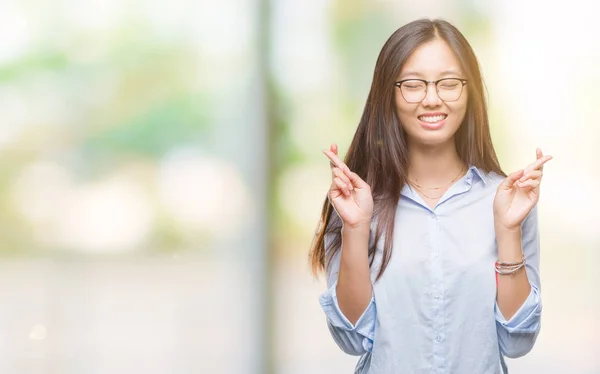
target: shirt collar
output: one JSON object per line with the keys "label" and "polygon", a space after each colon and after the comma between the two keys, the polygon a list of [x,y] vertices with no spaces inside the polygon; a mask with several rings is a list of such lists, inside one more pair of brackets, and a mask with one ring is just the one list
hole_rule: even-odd
{"label": "shirt collar", "polygon": [[482,170],[473,165],[472,164],[469,168],[468,174],[467,178],[469,182],[472,180],[473,176],[474,175],[478,177],[485,185],[488,181],[489,183],[490,178],[488,174]]}
{"label": "shirt collar", "polygon": [[[468,187],[469,189],[472,184],[474,177],[478,178],[482,181],[484,185],[489,182],[490,178],[488,174],[482,170],[473,165],[470,165],[466,174],[464,178],[464,182]],[[401,194],[412,199],[415,199],[415,195],[412,190],[408,183],[405,183],[401,192]]]}

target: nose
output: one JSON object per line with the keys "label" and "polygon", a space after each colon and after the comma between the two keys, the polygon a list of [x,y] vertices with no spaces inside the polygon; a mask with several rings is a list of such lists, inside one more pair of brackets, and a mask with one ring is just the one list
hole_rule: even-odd
{"label": "nose", "polygon": [[438,95],[436,85],[433,83],[428,83],[426,89],[426,95],[422,102],[422,105],[426,107],[435,107],[441,105],[441,100]]}

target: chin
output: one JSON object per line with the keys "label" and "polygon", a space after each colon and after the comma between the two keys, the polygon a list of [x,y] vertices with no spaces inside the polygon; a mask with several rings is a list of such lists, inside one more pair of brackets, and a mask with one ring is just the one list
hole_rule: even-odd
{"label": "chin", "polygon": [[413,143],[416,144],[428,146],[436,146],[443,145],[449,142],[454,142],[454,137],[455,131],[453,132],[440,130],[432,131],[424,131],[421,129],[415,133],[409,133],[407,134]]}

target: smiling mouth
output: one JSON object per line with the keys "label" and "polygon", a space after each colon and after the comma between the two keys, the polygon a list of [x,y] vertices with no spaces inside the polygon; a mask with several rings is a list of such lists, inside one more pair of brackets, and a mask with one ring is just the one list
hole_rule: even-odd
{"label": "smiling mouth", "polygon": [[447,115],[443,114],[439,115],[424,115],[418,116],[418,119],[424,122],[431,123],[436,123],[441,121],[447,118]]}

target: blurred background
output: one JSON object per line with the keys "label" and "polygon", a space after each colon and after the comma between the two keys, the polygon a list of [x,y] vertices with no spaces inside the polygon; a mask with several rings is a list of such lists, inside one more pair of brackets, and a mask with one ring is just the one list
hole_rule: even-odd
{"label": "blurred background", "polygon": [[600,27],[597,2],[578,0],[566,2],[477,1],[203,0],[140,1],[135,0],[2,0],[0,11],[0,353],[0,373],[246,373],[250,374],[351,373],[357,358],[343,354],[330,337],[318,301],[325,280],[311,278],[306,257],[330,181],[328,161],[320,151],[335,141],[344,155],[364,106],[379,49],[394,30],[413,19],[441,17],[452,22],[467,36],[480,60],[488,88],[492,132],[503,168],[509,173],[534,161],[536,146],[555,157],[546,167],[539,212],[542,243],[543,329],[531,354],[508,362],[511,373],[600,373],[600,271],[600,231],[598,227],[600,168],[600,122],[593,113],[600,105]]}

